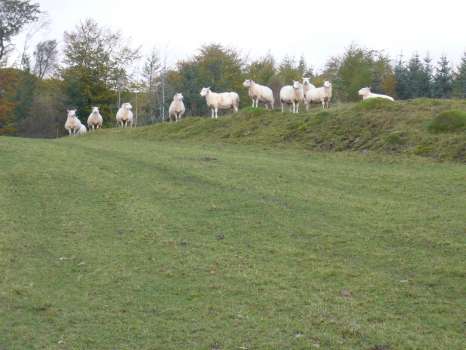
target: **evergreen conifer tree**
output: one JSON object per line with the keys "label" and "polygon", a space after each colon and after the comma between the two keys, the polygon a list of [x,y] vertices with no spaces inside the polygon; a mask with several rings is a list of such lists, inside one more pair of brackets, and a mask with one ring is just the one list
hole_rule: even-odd
{"label": "evergreen conifer tree", "polygon": [[432,60],[428,54],[427,54],[425,58],[423,59],[422,78],[420,84],[421,96],[431,98],[432,96],[432,91],[433,73]]}
{"label": "evergreen conifer tree", "polygon": [[434,97],[439,98],[450,98],[452,94],[453,85],[453,81],[452,70],[446,56],[442,55],[439,61],[434,78],[434,85],[433,83],[434,91]]}
{"label": "evergreen conifer tree", "polygon": [[394,69],[396,84],[395,91],[398,99],[407,99],[411,98],[410,88],[409,83],[409,72],[404,61],[401,55]]}
{"label": "evergreen conifer tree", "polygon": [[454,93],[455,97],[464,98],[466,98],[466,50],[463,56],[459,67],[457,72],[455,76],[454,85]]}

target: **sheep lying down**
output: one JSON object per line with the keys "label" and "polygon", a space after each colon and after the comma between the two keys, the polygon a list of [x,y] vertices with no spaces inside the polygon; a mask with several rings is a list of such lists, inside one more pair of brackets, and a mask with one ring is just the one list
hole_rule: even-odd
{"label": "sheep lying down", "polygon": [[364,100],[375,98],[380,98],[388,100],[393,102],[395,101],[394,98],[391,97],[387,95],[372,93],[370,88],[369,87],[365,87],[365,88],[360,89],[358,93],[363,99]]}

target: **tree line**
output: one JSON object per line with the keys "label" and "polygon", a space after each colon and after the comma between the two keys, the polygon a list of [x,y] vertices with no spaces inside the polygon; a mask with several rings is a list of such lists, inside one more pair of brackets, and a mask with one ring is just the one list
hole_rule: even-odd
{"label": "tree line", "polygon": [[214,91],[237,91],[240,95],[243,107],[250,104],[246,89],[241,85],[245,79],[252,79],[262,84],[270,86],[277,95],[281,87],[305,76],[310,78],[315,85],[320,85],[326,80],[332,80],[336,102],[358,101],[357,91],[362,87],[370,86],[373,92],[388,94],[398,99],[427,98],[466,98],[466,52],[455,69],[443,55],[437,63],[427,55],[422,59],[418,53],[407,59],[400,57],[395,62],[384,52],[351,45],[342,55],[330,58],[322,71],[316,72],[307,62],[305,58],[286,57],[278,62],[272,54],[251,61],[237,50],[217,44],[204,45],[191,58],[178,61],[175,66],[168,68],[161,53],[155,49],[144,58],[140,48],[131,47],[121,33],[111,31],[91,19],[81,22],[72,30],[64,33],[62,51],[56,40],[47,40],[38,43],[31,54],[23,53],[20,64],[14,67],[8,66],[7,59],[13,47],[13,38],[28,24],[38,20],[40,13],[40,7],[28,0],[4,0],[0,5],[0,109],[0,134],[12,134],[35,137],[54,137],[62,135],[66,108],[76,108],[83,122],[89,114],[92,106],[99,106],[107,125],[114,125],[114,117],[120,104],[129,101],[136,109],[137,124],[142,125],[161,121],[167,118],[168,109],[172,96],[177,92],[183,92],[188,116],[208,115],[206,104],[199,94],[202,87],[210,86]]}

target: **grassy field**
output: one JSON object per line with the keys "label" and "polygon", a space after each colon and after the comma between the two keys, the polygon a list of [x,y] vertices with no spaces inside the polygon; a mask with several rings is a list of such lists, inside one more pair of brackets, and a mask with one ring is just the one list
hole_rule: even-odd
{"label": "grassy field", "polygon": [[[462,163],[437,162],[415,156],[389,156],[378,153],[334,153],[310,152],[304,148],[273,147],[258,136],[257,144],[242,145],[197,139],[177,143],[174,135],[197,130],[195,119],[176,125],[121,131],[104,131],[91,136],[53,140],[0,139],[0,349],[216,349],[459,349],[465,349],[466,311],[466,168]],[[228,118],[215,124],[213,128],[230,123]]]}

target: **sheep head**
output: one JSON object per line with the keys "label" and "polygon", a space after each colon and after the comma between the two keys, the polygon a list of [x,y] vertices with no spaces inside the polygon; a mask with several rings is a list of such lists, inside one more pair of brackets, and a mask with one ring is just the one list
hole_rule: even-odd
{"label": "sheep head", "polygon": [[293,81],[293,88],[296,90],[300,89],[304,86],[298,81]]}
{"label": "sheep head", "polygon": [[128,110],[131,110],[132,109],[132,105],[129,103],[123,103],[121,108]]}
{"label": "sheep head", "polygon": [[67,110],[67,117],[70,118],[75,118],[77,117],[76,115],[76,111],[78,110]]}
{"label": "sheep head", "polygon": [[182,93],[177,93],[176,95],[175,93],[174,100],[177,101],[182,101],[184,99],[184,95],[183,97]]}
{"label": "sheep head", "polygon": [[244,87],[249,88],[254,84],[254,81],[252,80],[247,79],[249,80],[245,80],[243,84]]}
{"label": "sheep head", "polygon": [[206,96],[211,92],[210,87],[206,87],[208,88],[203,88],[200,93],[201,96],[204,97]]}
{"label": "sheep head", "polygon": [[360,89],[358,93],[360,97],[361,96],[366,96],[370,94],[371,92],[370,88],[369,87],[365,87],[361,89]]}

